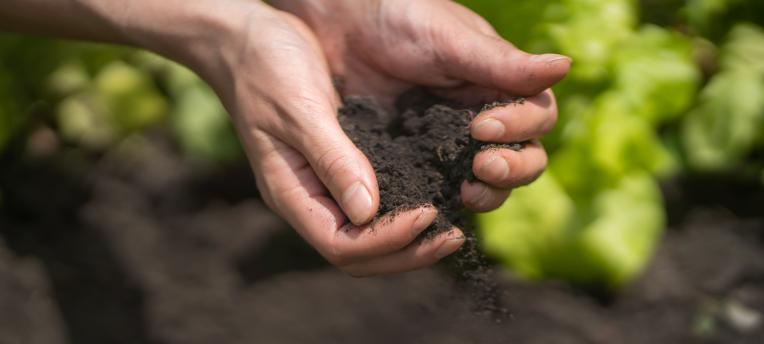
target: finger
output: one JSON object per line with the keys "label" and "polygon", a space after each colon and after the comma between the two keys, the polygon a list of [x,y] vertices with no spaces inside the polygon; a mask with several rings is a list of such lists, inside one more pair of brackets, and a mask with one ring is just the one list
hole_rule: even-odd
{"label": "finger", "polygon": [[404,212],[388,214],[368,225],[356,226],[351,224],[339,229],[326,245],[330,247],[331,254],[328,258],[334,265],[341,265],[377,256],[386,255],[401,250],[415,240],[420,233],[430,226],[437,214],[436,208],[430,206],[420,208]]}
{"label": "finger", "polygon": [[473,173],[477,178],[495,188],[512,188],[528,184],[538,178],[546,167],[547,161],[547,155],[541,144],[537,141],[532,141],[518,151],[510,149],[489,149],[478,153],[473,161]]}
{"label": "finger", "polygon": [[487,212],[499,208],[508,197],[511,191],[506,189],[499,189],[493,188],[480,181],[470,182],[464,181],[461,186],[461,195],[462,201],[466,208],[472,211],[479,212]]}
{"label": "finger", "polygon": [[572,60],[568,57],[555,54],[532,55],[518,49],[505,40],[497,36],[484,34],[474,30],[460,30],[444,35],[439,45],[440,49],[439,54],[441,67],[445,73],[454,78],[468,81],[484,87],[492,88],[507,92],[514,95],[525,96],[532,96],[537,94],[557,83],[566,75],[570,68]]}
{"label": "finger", "polygon": [[[290,49],[261,49],[253,52],[259,61],[281,61],[274,65],[267,64],[260,66],[258,80],[267,80],[267,83],[257,83],[245,78],[246,91],[240,100],[249,105],[239,121],[245,121],[241,127],[245,128],[256,127],[276,137],[302,154],[348,218],[354,224],[366,224],[374,215],[379,204],[378,188],[375,175],[371,165],[362,152],[356,148],[340,127],[336,116],[339,100],[331,81],[328,65],[323,53],[307,27],[290,25],[284,30],[295,30],[302,33],[300,39],[290,43]],[[246,96],[254,89],[263,96],[254,102]],[[292,25],[297,20],[285,14],[286,18],[292,18]]]}
{"label": "finger", "polygon": [[248,149],[256,176],[258,187],[268,205],[291,224],[306,241],[331,263],[335,265],[345,264],[375,256],[383,255],[400,250],[412,242],[435,218],[437,212],[431,205],[386,216],[374,223],[362,227],[344,223],[346,217],[326,189],[302,154],[279,140],[267,135],[251,135],[245,137],[248,141],[257,136],[248,147],[257,147],[257,150]]}
{"label": "finger", "polygon": [[354,145],[341,128],[336,117],[336,111],[328,100],[310,100],[306,98],[297,98],[290,101],[285,110],[293,120],[290,126],[283,127],[279,130],[303,155],[352,223],[358,225],[368,223],[376,213],[379,202],[379,193],[375,174],[371,165],[366,156]]}
{"label": "finger", "polygon": [[455,252],[463,245],[465,238],[462,232],[458,229],[454,227],[453,229],[432,239],[423,239],[412,244],[403,250],[389,255],[364,262],[356,263],[341,267],[341,269],[350,275],[356,277],[364,277],[410,271],[428,267],[445,257]]}
{"label": "finger", "polygon": [[270,206],[289,222],[297,231],[331,263],[335,265],[346,264],[376,256],[384,255],[401,250],[417,238],[433,221],[437,215],[437,211],[432,205],[386,215],[370,224],[359,226],[343,224],[344,216],[333,200],[328,197],[328,192],[302,154],[278,140],[266,135],[258,135],[261,139],[249,147],[255,147],[272,153],[255,153],[253,163],[259,189]]}
{"label": "finger", "polygon": [[471,133],[474,138],[481,141],[506,143],[521,142],[540,137],[552,130],[557,120],[557,108],[555,99],[551,90],[547,89],[539,95],[528,98],[521,101],[483,111],[471,123]]}
{"label": "finger", "polygon": [[326,257],[332,252],[328,245],[334,236],[336,231],[345,224],[345,216],[303,155],[298,151],[275,137],[255,130],[251,131],[240,130],[244,148],[254,171],[258,189],[269,207],[283,218],[312,246]]}

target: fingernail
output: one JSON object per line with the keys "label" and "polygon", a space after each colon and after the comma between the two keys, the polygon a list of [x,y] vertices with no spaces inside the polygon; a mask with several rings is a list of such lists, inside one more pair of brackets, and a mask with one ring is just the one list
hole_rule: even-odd
{"label": "fingernail", "polygon": [[362,224],[371,217],[372,203],[372,199],[370,194],[364,185],[360,182],[355,182],[343,193],[342,204],[346,214],[352,223],[357,225]]}
{"label": "fingernail", "polygon": [[481,166],[480,170],[482,178],[489,179],[493,181],[504,181],[507,177],[509,173],[509,168],[508,164],[506,160],[500,156],[492,156],[489,161]]}
{"label": "fingernail", "polygon": [[435,256],[437,259],[441,259],[451,254],[457,250],[461,247],[465,240],[465,236],[459,236],[459,237],[447,239],[435,252]]}
{"label": "fingernail", "polygon": [[472,198],[471,203],[475,208],[480,209],[484,208],[486,202],[488,191],[487,187],[481,184],[481,190],[476,196]]}
{"label": "fingernail", "polygon": [[505,133],[506,129],[503,123],[497,120],[492,118],[488,118],[479,122],[474,128],[473,134],[476,139],[484,141],[499,140]]}
{"label": "fingernail", "polygon": [[415,236],[424,229],[428,227],[431,223],[433,218],[431,215],[437,212],[437,210],[431,206],[427,206],[422,209],[420,213],[415,220],[413,226]]}
{"label": "fingernail", "polygon": [[543,54],[541,55],[537,55],[532,57],[531,60],[535,62],[542,62],[550,64],[553,63],[560,61],[565,61],[572,62],[572,58],[571,58],[567,56],[556,54]]}

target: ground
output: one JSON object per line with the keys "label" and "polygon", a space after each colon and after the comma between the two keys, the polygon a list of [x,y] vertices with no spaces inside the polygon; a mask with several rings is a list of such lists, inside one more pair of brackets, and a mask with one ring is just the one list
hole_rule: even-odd
{"label": "ground", "polygon": [[0,343],[319,343],[760,343],[764,331],[764,191],[739,181],[682,180],[665,184],[672,224],[649,268],[633,286],[613,298],[595,297],[554,282],[535,284],[519,281],[497,267],[493,278],[499,283],[502,301],[510,316],[500,321],[474,313],[470,296],[456,285],[451,275],[441,267],[394,276],[364,279],[349,278],[326,264],[260,201],[246,165],[214,168],[183,160],[161,134],[128,139],[118,147],[98,158],[67,152],[11,165],[4,164],[0,171],[3,204],[0,213]]}

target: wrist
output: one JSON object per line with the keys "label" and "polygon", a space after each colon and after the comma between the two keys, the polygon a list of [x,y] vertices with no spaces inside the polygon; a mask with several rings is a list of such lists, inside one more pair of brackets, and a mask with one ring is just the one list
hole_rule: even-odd
{"label": "wrist", "polygon": [[119,28],[128,44],[152,51],[186,65],[194,70],[219,58],[227,51],[227,46],[232,44],[247,28],[253,13],[267,11],[268,7],[259,1],[225,0],[220,1],[214,0],[191,1],[177,0],[149,1],[131,0],[135,5],[128,9],[125,14],[117,17]]}
{"label": "wrist", "polygon": [[206,78],[219,72],[211,68],[223,68],[234,60],[254,23],[276,11],[261,1],[253,0],[164,0],[160,1],[146,0],[129,0],[122,2],[109,2],[86,0],[81,0],[80,4],[109,24],[106,26],[115,33],[110,41],[114,43],[130,45],[157,53],[185,65]]}

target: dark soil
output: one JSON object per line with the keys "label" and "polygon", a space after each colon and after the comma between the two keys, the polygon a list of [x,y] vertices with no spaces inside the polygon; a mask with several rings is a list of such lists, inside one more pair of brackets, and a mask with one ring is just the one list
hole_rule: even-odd
{"label": "dark soil", "polygon": [[420,89],[413,89],[397,99],[395,114],[384,110],[373,98],[361,97],[346,97],[339,113],[339,120],[344,130],[355,144],[369,159],[375,171],[380,191],[380,205],[376,219],[384,215],[410,209],[427,204],[434,205],[438,210],[438,215],[433,224],[421,236],[425,238],[450,230],[454,225],[467,232],[467,243],[446,263],[458,272],[460,289],[471,297],[472,310],[478,313],[486,313],[499,320],[505,316],[505,309],[502,305],[497,285],[490,276],[492,271],[478,248],[471,224],[467,221],[460,195],[461,184],[465,181],[474,182],[472,163],[476,154],[482,150],[504,148],[522,150],[522,143],[502,144],[479,142],[470,137],[470,124],[479,111],[522,102],[521,98],[504,102],[494,102],[480,106],[468,107],[435,97]]}
{"label": "dark soil", "polygon": [[[388,113],[371,98],[357,97],[346,97],[339,116],[342,127],[354,143],[369,159],[376,173],[380,191],[380,204],[378,216],[427,204],[435,205],[439,212],[436,221],[426,233],[430,235],[448,230],[455,225],[463,228],[465,223],[462,212],[463,204],[460,195],[460,186],[465,181],[474,181],[472,162],[476,154],[483,149],[504,148],[521,150],[522,144],[509,144],[503,145],[479,142],[471,138],[469,126],[480,108],[468,108],[434,97],[419,89],[415,89],[399,97],[396,105],[397,113]],[[497,102],[484,105],[483,109],[510,104]]]}
{"label": "dark soil", "polygon": [[161,139],[133,138],[102,157],[90,158],[68,152],[37,161],[20,161],[0,167],[0,185],[3,195],[0,211],[0,343],[48,344],[237,343],[608,343],[761,343],[764,333],[764,217],[761,208],[764,192],[759,184],[736,181],[734,197],[722,186],[722,179],[684,180],[667,184],[669,205],[678,212],[649,269],[635,284],[606,303],[557,283],[530,284],[499,270],[492,277],[510,317],[500,323],[472,313],[469,297],[453,285],[453,273],[438,268],[373,279],[351,279],[329,266],[259,199],[247,165],[215,169],[184,161]]}

